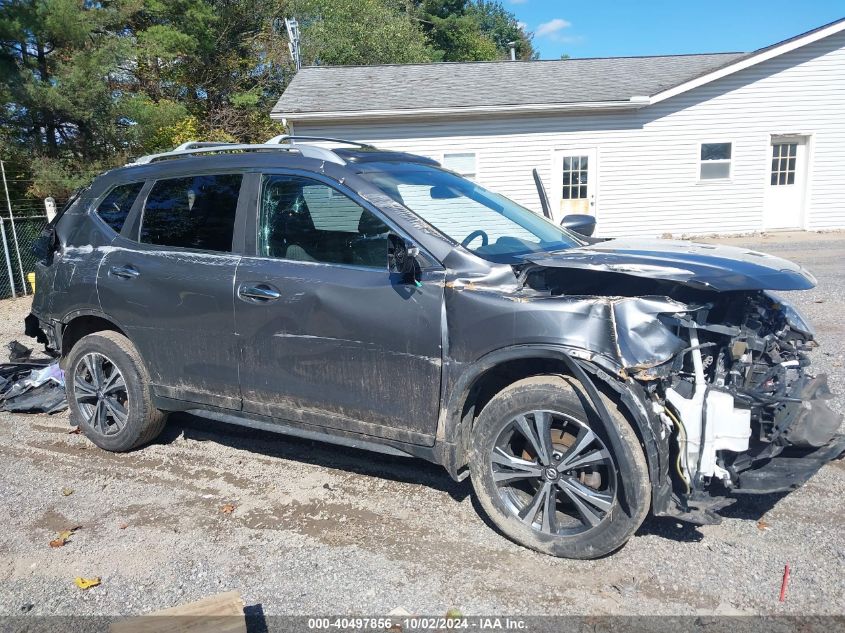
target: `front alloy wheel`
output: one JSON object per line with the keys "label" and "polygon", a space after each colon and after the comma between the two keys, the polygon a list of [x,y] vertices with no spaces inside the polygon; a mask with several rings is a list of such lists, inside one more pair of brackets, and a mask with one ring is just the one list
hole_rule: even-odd
{"label": "front alloy wheel", "polygon": [[605,420],[600,418],[581,384],[570,376],[544,375],[520,380],[501,391],[488,402],[473,424],[469,465],[474,489],[484,511],[505,535],[521,545],[559,557],[587,559],[605,555],[621,547],[633,534],[643,521],[650,505],[650,484],[645,456],[637,435],[617,402],[604,395],[600,396],[610,416]]}
{"label": "front alloy wheel", "polygon": [[561,412],[543,410],[517,415],[501,432],[490,454],[492,475],[503,503],[526,525],[549,535],[572,535],[594,528],[606,519],[615,499],[617,472],[612,458],[603,441],[583,422]]}

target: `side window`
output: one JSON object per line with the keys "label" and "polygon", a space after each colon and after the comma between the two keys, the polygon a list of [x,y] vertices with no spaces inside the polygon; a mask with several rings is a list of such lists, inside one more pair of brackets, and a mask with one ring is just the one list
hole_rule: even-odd
{"label": "side window", "polygon": [[117,233],[121,231],[129,212],[133,205],[144,184],[143,182],[139,182],[116,186],[111,190],[96,208],[97,215]]}
{"label": "side window", "polygon": [[382,268],[387,266],[387,235],[389,228],[378,218],[340,192],[320,182],[296,176],[268,175],[263,178],[259,224],[258,246],[259,256],[284,258],[293,260],[345,264]]}
{"label": "side window", "polygon": [[144,243],[176,247],[225,252],[231,251],[237,203],[242,178],[240,174],[194,176],[157,181],[150,192],[145,204],[139,240]]}
{"label": "side window", "polygon": [[701,180],[729,179],[731,174],[731,165],[732,143],[729,142],[725,143],[702,143],[700,153],[700,167],[699,176]]}

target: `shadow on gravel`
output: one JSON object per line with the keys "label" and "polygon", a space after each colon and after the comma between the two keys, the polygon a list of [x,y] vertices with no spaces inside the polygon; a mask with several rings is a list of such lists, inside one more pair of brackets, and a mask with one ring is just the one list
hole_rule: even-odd
{"label": "shadow on gravel", "polygon": [[737,500],[736,503],[722,510],[719,514],[726,518],[731,518],[758,521],[789,493],[787,492],[756,495],[731,495]]}
{"label": "shadow on gravel", "polygon": [[422,460],[388,455],[315,441],[218,422],[182,413],[173,413],[156,443],[169,444],[181,436],[194,441],[209,441],[240,450],[244,450],[270,457],[341,470],[369,477],[377,477],[402,483],[421,484],[446,493],[459,502],[471,494],[470,481],[454,482],[442,467]]}
{"label": "shadow on gravel", "polygon": [[[719,511],[719,515],[725,518],[758,521],[789,493],[777,493],[762,495],[731,495],[737,502]],[[653,535],[681,542],[700,542],[704,537],[697,525],[681,522],[672,517],[660,517],[648,516],[638,531],[636,535]]]}
{"label": "shadow on gravel", "polygon": [[698,526],[688,523],[681,522],[674,518],[670,517],[657,517],[649,515],[636,533],[636,535],[653,535],[680,542],[690,542],[688,543],[700,542],[704,538],[703,534],[699,531]]}

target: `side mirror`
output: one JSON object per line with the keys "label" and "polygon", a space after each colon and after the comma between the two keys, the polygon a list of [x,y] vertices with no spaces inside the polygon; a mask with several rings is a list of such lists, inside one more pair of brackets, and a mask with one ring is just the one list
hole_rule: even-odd
{"label": "side mirror", "polygon": [[419,248],[409,243],[403,238],[393,233],[388,233],[388,269],[390,273],[399,275],[401,278],[401,283],[412,283],[416,285],[420,285],[420,267],[416,257],[419,255]]}
{"label": "side mirror", "polygon": [[572,231],[584,236],[592,236],[596,226],[596,221],[595,217],[587,214],[573,214],[564,216],[561,222],[561,226]]}

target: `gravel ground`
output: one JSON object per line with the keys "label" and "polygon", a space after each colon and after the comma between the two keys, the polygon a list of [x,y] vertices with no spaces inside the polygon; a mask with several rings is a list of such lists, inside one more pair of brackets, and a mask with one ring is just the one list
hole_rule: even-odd
{"label": "gravel ground", "polygon": [[[696,527],[650,517],[625,549],[602,560],[583,562],[555,559],[528,551],[506,540],[481,519],[468,482],[453,483],[442,469],[421,461],[389,457],[229,427],[184,415],[173,416],[163,436],[152,446],[121,456],[99,450],[82,436],[69,434],[68,415],[0,415],[0,614],[137,614],[180,604],[226,590],[239,589],[248,605],[260,605],[265,614],[380,614],[400,606],[411,613],[443,614],[453,607],[466,614],[842,614],[845,603],[845,462],[827,464],[808,484],[792,494],[740,499],[719,526]],[[815,322],[822,347],[814,353],[816,369],[830,374],[833,391],[845,395],[845,279],[842,266],[845,234],[753,237],[726,240],[791,258],[809,267],[819,278],[818,288],[791,297]],[[21,337],[28,299],[0,301],[0,344]],[[82,525],[65,546],[54,550],[47,545],[62,530]],[[73,586],[74,576],[101,576],[102,584],[85,592]],[[785,563],[793,568],[786,603],[777,601]],[[221,513],[221,505],[235,504],[232,514]],[[841,394],[833,405],[843,411]]]}

